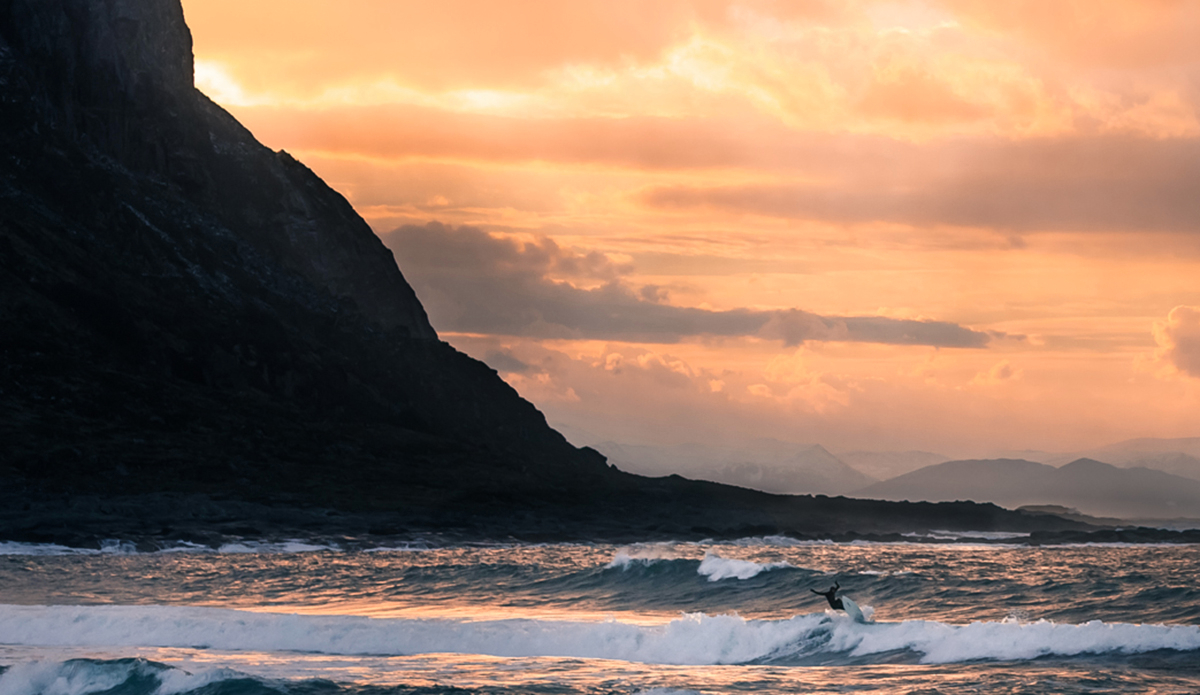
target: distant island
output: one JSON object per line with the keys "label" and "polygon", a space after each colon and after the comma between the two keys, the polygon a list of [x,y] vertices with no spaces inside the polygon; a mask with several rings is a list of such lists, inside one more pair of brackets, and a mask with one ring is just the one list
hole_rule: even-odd
{"label": "distant island", "polygon": [[675,476],[648,478],[620,471],[595,450],[571,445],[490,368],[441,342],[393,257],[342,196],[286,152],[273,152],[194,86],[190,35],[178,0],[138,0],[134,2],[13,0],[0,6],[0,323],[0,540],[93,546],[110,537],[148,546],[171,539],[214,545],[230,538],[335,537],[365,539],[437,534],[447,538],[580,539],[694,538],[786,534],[802,538],[900,538],[897,534],[932,530],[1078,534],[1104,532],[1080,520],[968,502],[906,503],[807,495],[780,495]]}

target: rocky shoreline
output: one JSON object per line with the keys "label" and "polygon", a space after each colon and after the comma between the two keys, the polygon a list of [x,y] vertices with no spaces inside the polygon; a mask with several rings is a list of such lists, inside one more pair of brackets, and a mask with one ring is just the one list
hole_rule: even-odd
{"label": "rocky shoreline", "polygon": [[[904,528],[875,521],[876,530],[854,530],[852,521],[844,528],[788,525],[761,518],[755,523],[739,522],[740,514],[710,514],[702,523],[682,505],[671,514],[611,515],[602,508],[570,518],[558,510],[511,509],[488,512],[464,509],[455,512],[349,511],[327,507],[299,506],[280,499],[270,503],[215,498],[200,494],[154,493],[140,495],[107,497],[75,494],[54,500],[7,497],[0,512],[0,541],[96,550],[114,543],[146,552],[182,546],[216,549],[230,544],[295,542],[347,550],[401,546],[562,542],[621,543],[716,540],[777,536],[806,542],[943,543],[995,544],[1040,546],[1071,544],[1200,544],[1200,530],[1180,531],[1142,527],[1101,528],[1043,518],[1015,524],[1016,517],[1005,517],[1001,526],[1024,529],[970,528],[970,522],[947,514],[937,515],[957,529]],[[865,500],[826,499],[843,504],[874,504]]]}

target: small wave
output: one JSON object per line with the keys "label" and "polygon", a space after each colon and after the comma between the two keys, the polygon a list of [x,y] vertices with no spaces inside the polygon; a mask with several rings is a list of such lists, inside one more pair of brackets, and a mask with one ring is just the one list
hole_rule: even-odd
{"label": "small wave", "polygon": [[860,570],[855,573],[861,576],[868,576],[884,578],[895,577],[913,576],[917,573],[911,570],[895,570],[891,571],[885,570]]}
{"label": "small wave", "polygon": [[964,539],[978,539],[996,541],[1024,539],[1029,538],[1031,534],[1027,532],[981,531],[965,531],[931,530],[926,533],[906,533],[902,535],[910,538],[949,541]]}
{"label": "small wave", "polygon": [[[811,540],[804,540],[778,535],[749,537],[723,542],[722,544],[732,545],[742,547],[803,547],[837,545],[835,541],[829,539]],[[712,543],[715,541],[709,540],[704,543]]]}
{"label": "small wave", "polygon": [[446,619],[376,619],[354,616],[283,615],[212,608],[164,606],[0,606],[0,634],[4,642],[15,645],[204,648],[227,651],[289,651],[345,655],[405,655],[446,652],[510,657],[551,656],[612,659],[636,662],[672,664],[731,664],[748,662],[802,640],[827,617],[815,614],[784,621],[749,621],[737,616],[686,615],[663,626],[647,626],[611,621],[595,623],[517,619],[472,622]]}
{"label": "small wave", "polygon": [[329,551],[342,551],[340,547],[333,545],[314,544],[296,540],[285,540],[276,542],[254,541],[245,541],[225,544],[219,547],[216,552],[226,554],[287,554]]}
{"label": "small wave", "polygon": [[1095,548],[1102,549],[1135,549],[1164,548],[1177,549],[1182,547],[1200,545],[1196,543],[1158,542],[1074,542],[1072,543],[1051,543],[1039,544],[1035,547],[1043,549],[1091,549]]}
{"label": "small wave", "polygon": [[0,556],[37,556],[60,555],[89,554],[95,554],[100,551],[72,548],[55,544],[46,544],[24,543],[9,541],[0,541]]}
{"label": "small wave", "polygon": [[133,542],[116,539],[108,539],[100,542],[99,548],[78,548],[49,543],[25,543],[9,541],[0,541],[0,556],[79,556],[189,553],[258,554],[284,554],[326,551],[344,551],[341,547],[334,545],[315,544],[298,540],[270,541],[243,541],[228,543],[216,548],[182,540],[162,543],[151,550],[139,550]]}
{"label": "small wave", "polygon": [[746,560],[724,558],[710,551],[699,561],[681,556],[674,545],[653,545],[645,547],[628,548],[618,551],[605,569],[620,569],[626,571],[638,566],[647,567],[664,563],[681,563],[685,567],[695,566],[697,574],[708,578],[711,583],[727,579],[746,580],[773,569],[788,568],[794,567],[787,562],[765,563],[758,563]]}
{"label": "small wave", "polygon": [[148,695],[179,695],[200,690],[211,691],[211,686],[219,682],[248,677],[228,669],[210,669],[194,673],[141,659],[124,659],[108,661],[89,659],[73,659],[61,662],[47,662],[39,661],[18,663],[0,671],[0,693],[7,695],[87,695],[93,693],[113,693],[130,692]]}
{"label": "small wave", "polygon": [[781,562],[762,564],[749,561],[723,558],[709,552],[700,563],[697,571],[700,575],[705,576],[712,582],[733,578],[744,580],[754,577],[765,571],[776,569],[793,567],[789,563]]}
{"label": "small wave", "polygon": [[1078,625],[1049,623],[983,622],[959,625],[922,621],[860,625],[841,614],[812,613],[783,620],[750,620],[734,615],[687,614],[664,625],[648,626],[617,622],[579,622],[518,619],[484,621],[397,619],[255,613],[213,608],[160,606],[0,606],[0,639],[9,644],[51,646],[205,647],[230,651],[294,651],[344,655],[405,655],[444,652],[511,657],[566,657],[611,659],[647,663],[704,665],[773,662],[869,663],[872,656],[909,652],[922,663],[945,663],[978,660],[1027,660],[1041,657],[1115,653],[1132,654],[1161,650],[1200,651],[1200,626],[1111,624],[1095,621]]}
{"label": "small wave", "polygon": [[678,550],[676,544],[672,543],[648,544],[625,547],[618,550],[606,568],[627,570],[638,565],[646,566],[659,562],[686,559]]}
{"label": "small wave", "polygon": [[361,552],[368,553],[394,553],[419,552],[436,551],[444,547],[424,541],[412,541],[391,545],[366,548]]}
{"label": "small wave", "polygon": [[51,556],[74,555],[126,555],[138,553],[136,546],[132,543],[115,539],[108,539],[100,542],[100,548],[76,548],[49,543],[25,543],[9,541],[0,541],[0,555],[17,556]]}
{"label": "small wave", "polygon": [[1076,656],[1086,654],[1124,653],[1128,654],[1162,650],[1194,651],[1200,649],[1200,627],[1190,626],[1111,624],[1095,621],[1077,625],[1039,621],[1031,624],[1007,620],[1000,622],[977,622],[961,626],[922,621],[911,621],[883,626],[882,630],[873,629],[841,634],[833,646],[854,655],[865,655],[904,649],[921,653],[924,663],[948,663],[977,660],[1027,660],[1048,656]]}

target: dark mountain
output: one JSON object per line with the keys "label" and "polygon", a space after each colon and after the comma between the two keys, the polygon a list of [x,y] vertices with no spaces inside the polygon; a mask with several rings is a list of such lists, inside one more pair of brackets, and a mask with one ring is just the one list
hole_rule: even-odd
{"label": "dark mountain", "polygon": [[1084,525],[975,504],[917,505],[812,497],[787,497],[678,478],[647,479],[613,470],[595,450],[574,448],[492,370],[439,341],[391,255],[345,200],[289,154],[271,151],[193,86],[191,41],[178,0],[0,0],[0,446],[0,538],[89,544],[106,537],[191,539],[204,542],[230,535],[395,534],[438,529],[477,536],[616,537],[887,532],[933,528],[1030,530]]}
{"label": "dark mountain", "polygon": [[1200,518],[1200,482],[1145,468],[1120,468],[1090,459],[1078,459],[1059,468],[1020,459],[951,461],[928,467],[858,490],[854,496],[876,499],[922,501],[969,500],[994,503],[1011,508],[1034,505],[1060,505],[1074,508],[1085,514],[1123,518],[1164,519],[1183,517]]}
{"label": "dark mountain", "polygon": [[550,489],[607,472],[602,456],[572,447],[489,368],[440,342],[392,256],[345,199],[288,154],[263,147],[236,120],[194,88],[190,35],[177,0],[14,0],[0,3],[0,318],[0,459],[9,493],[24,484],[36,490],[85,489],[101,494],[172,490],[279,496],[367,507],[442,501],[449,482],[461,487]]}

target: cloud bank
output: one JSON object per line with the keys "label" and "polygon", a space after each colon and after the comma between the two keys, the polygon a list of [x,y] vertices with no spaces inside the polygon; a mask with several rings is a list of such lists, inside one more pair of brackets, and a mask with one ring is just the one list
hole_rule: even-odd
{"label": "cloud bank", "polygon": [[397,254],[402,269],[424,303],[439,331],[542,338],[611,340],[651,343],[674,343],[689,337],[757,337],[780,340],[786,346],[796,346],[812,340],[967,348],[984,348],[993,336],[951,322],[897,319],[875,316],[823,316],[795,308],[783,310],[734,309],[721,311],[663,304],[663,289],[654,286],[632,287],[622,278],[632,269],[598,253],[580,254],[545,238],[525,242],[493,236],[477,228],[431,222],[423,226],[405,225],[382,237]]}
{"label": "cloud bank", "polygon": [[[945,225],[980,227],[1014,231],[1118,231],[1130,229],[1193,233],[1200,229],[1200,199],[1189,184],[1200,176],[1200,141],[1193,139],[1158,140],[1123,136],[1040,139],[1014,143],[991,142],[926,146],[919,152],[910,146],[890,144],[877,149],[894,152],[898,161],[877,163],[862,157],[852,177],[853,183],[778,183],[710,186],[672,185],[648,187],[639,200],[652,208],[675,210],[704,209],[790,219],[822,220],[846,225],[880,221],[922,226]],[[926,164],[930,161],[940,162],[945,171]]]}
{"label": "cloud bank", "polygon": [[1155,323],[1153,333],[1159,347],[1156,352],[1156,356],[1178,371],[1191,377],[1200,378],[1200,307],[1186,306],[1181,305],[1172,309],[1166,320]]}

